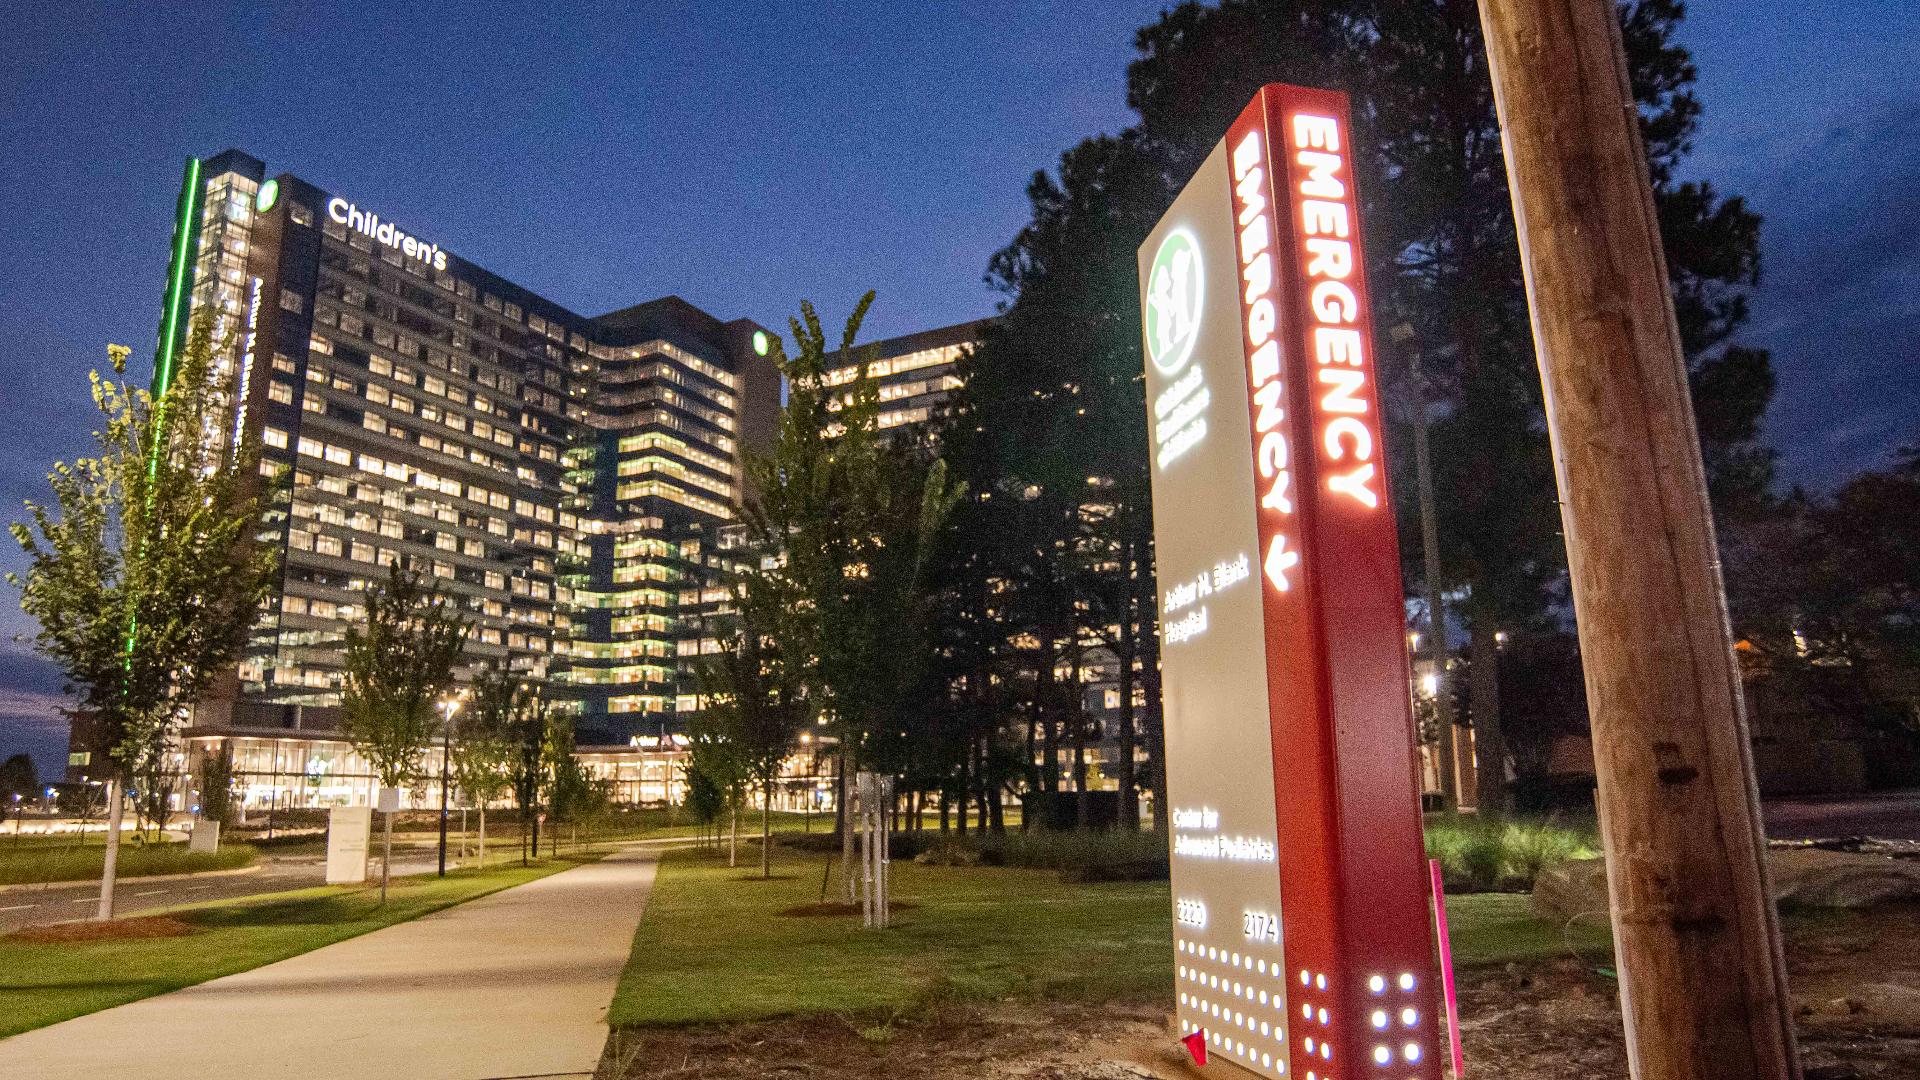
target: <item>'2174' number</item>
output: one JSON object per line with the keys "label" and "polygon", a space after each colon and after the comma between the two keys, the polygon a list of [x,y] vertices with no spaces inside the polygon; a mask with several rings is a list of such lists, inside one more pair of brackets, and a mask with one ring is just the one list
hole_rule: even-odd
{"label": "'2174' number", "polygon": [[1248,911],[1243,913],[1243,931],[1246,937],[1252,940],[1273,942],[1280,942],[1280,921],[1277,916],[1264,912]]}

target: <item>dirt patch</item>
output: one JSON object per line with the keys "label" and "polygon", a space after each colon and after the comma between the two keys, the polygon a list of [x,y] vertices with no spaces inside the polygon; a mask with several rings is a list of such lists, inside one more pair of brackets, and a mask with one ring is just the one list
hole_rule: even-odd
{"label": "dirt patch", "polygon": [[[825,917],[829,916],[856,917],[862,914],[861,905],[842,902],[825,902],[797,905],[781,910],[775,914],[786,917]],[[910,910],[917,907],[916,903],[905,901],[890,901],[888,907],[889,913]]]}
{"label": "dirt patch", "polygon": [[172,916],[152,916],[101,922],[79,922],[29,928],[6,935],[10,940],[37,943],[75,943],[99,941],[164,938],[186,936],[199,933],[200,928]]}
{"label": "dirt patch", "polygon": [[[1171,1001],[1090,1005],[1053,1002],[1006,1001],[973,1007],[951,1006],[902,1018],[812,1017],[748,1024],[616,1032],[600,1075],[611,1080],[747,1080],[751,1078],[878,1080],[1202,1080],[1208,1073],[1190,1067],[1169,1026]],[[1788,958],[1807,1080],[1913,1080],[1920,1077],[1920,949],[1920,905],[1789,917]],[[1615,982],[1593,964],[1569,959],[1464,972],[1461,977],[1462,1032],[1468,1073],[1505,1080],[1617,1080],[1628,1075]],[[847,905],[824,905],[843,915]]]}

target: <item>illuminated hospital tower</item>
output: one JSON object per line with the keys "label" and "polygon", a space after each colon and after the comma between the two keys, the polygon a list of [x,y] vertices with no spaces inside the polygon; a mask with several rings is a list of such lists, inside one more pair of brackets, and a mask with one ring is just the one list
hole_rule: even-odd
{"label": "illuminated hospital tower", "polygon": [[223,427],[260,438],[263,475],[284,477],[259,534],[284,552],[281,576],[229,691],[199,707],[187,735],[288,741],[332,735],[342,688],[342,632],[362,616],[364,591],[400,559],[432,576],[475,621],[468,657],[543,679],[575,717],[580,744],[620,745],[680,728],[675,718],[693,704],[689,659],[718,647],[713,621],[726,605],[713,573],[730,558],[743,489],[742,451],[771,440],[780,399],[766,331],[746,319],[723,321],[671,296],[594,317],[583,316],[449,253],[428,222],[392,221],[374,199],[337,195],[233,150],[186,163],[153,372],[156,390],[167,386],[197,312],[215,311]]}

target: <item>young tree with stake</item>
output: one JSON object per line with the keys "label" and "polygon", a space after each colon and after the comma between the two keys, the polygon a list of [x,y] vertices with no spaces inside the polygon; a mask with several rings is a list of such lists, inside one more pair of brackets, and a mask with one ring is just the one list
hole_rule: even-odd
{"label": "young tree with stake", "polygon": [[[341,726],[356,750],[370,762],[382,787],[399,788],[419,777],[421,757],[439,722],[436,705],[452,679],[472,626],[437,587],[397,561],[391,564],[386,584],[366,590],[364,622],[347,630],[345,656],[346,679]],[[384,904],[390,873],[392,814],[387,814],[384,829],[380,898]]]}
{"label": "young tree with stake", "polygon": [[509,733],[515,701],[521,692],[520,684],[500,667],[494,667],[476,679],[471,707],[457,715],[450,742],[453,783],[478,811],[478,866],[485,867],[486,813],[489,803],[503,796],[510,789],[514,749]]}
{"label": "young tree with stake", "polygon": [[254,541],[253,532],[267,497],[254,440],[231,441],[210,311],[196,316],[171,381],[155,395],[125,382],[126,347],[109,346],[113,377],[91,374],[92,399],[102,418],[94,456],[58,463],[50,474],[54,505],[26,504],[31,523],[13,523],[10,531],[28,556],[28,569],[7,579],[22,589],[22,608],[40,624],[32,640],[38,651],[60,665],[104,753],[108,831],[98,919],[111,919],[123,807],[129,780],[148,790],[158,787],[174,737],[186,713],[241,656],[254,618],[273,581],[278,552]]}

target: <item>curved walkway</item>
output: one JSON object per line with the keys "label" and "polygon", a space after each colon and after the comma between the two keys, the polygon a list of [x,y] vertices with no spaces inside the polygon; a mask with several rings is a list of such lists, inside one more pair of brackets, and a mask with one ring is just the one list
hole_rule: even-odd
{"label": "curved walkway", "polygon": [[78,1018],[0,1041],[0,1077],[88,1080],[124,1076],[153,1080],[259,1080],[264,1077],[338,1077],[359,1080],[493,1080],[504,1077],[591,1077],[607,1038],[605,1016],[655,875],[656,853],[629,847],[609,858],[257,969]]}

